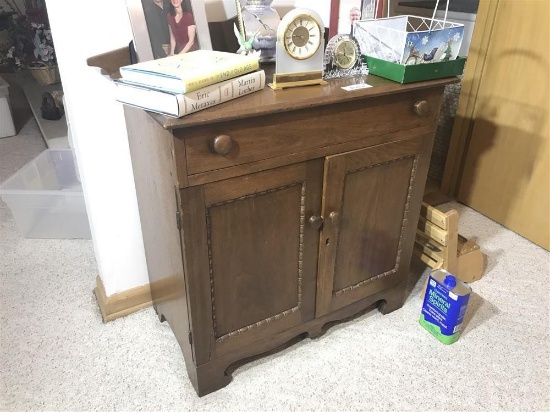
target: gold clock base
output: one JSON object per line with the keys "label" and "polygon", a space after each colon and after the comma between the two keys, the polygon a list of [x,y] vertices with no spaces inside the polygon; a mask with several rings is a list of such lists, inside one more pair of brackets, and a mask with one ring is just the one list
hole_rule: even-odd
{"label": "gold clock base", "polygon": [[315,85],[320,85],[328,83],[322,79],[322,71],[312,71],[308,72],[285,74],[274,74],[273,78],[273,82],[267,85],[274,90],[281,90],[287,88],[299,87]]}

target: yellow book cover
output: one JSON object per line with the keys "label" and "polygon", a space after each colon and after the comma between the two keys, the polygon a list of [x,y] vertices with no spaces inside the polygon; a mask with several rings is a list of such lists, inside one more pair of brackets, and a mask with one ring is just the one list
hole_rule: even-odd
{"label": "yellow book cover", "polygon": [[215,83],[229,79],[257,70],[259,66],[258,57],[248,56],[232,53],[208,50],[199,50],[121,67],[120,72],[123,79],[146,86],[161,88],[179,93],[187,93]]}

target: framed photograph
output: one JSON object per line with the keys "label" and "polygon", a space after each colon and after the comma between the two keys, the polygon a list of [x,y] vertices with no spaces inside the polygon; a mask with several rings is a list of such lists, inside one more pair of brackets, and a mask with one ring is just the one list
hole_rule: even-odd
{"label": "framed photograph", "polygon": [[382,16],[384,0],[331,0],[329,31],[329,36],[331,37],[337,34],[353,34],[353,26],[355,21],[360,20],[364,20],[383,17]]}
{"label": "framed photograph", "polygon": [[204,4],[203,0],[126,0],[133,36],[134,46],[139,62],[161,58],[170,55],[200,49],[212,49],[211,42]]}
{"label": "framed photograph", "polygon": [[377,19],[383,17],[384,9],[384,0],[362,0],[362,6],[361,4],[362,14],[362,19]]}

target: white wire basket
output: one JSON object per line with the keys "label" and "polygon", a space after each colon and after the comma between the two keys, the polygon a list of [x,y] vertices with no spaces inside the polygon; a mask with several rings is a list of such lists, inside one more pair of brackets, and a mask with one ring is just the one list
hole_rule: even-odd
{"label": "white wire basket", "polygon": [[372,20],[362,20],[356,23],[355,37],[359,42],[362,54],[402,65],[409,65],[447,61],[457,59],[464,33],[464,25],[448,21],[409,15],[393,17],[383,18]]}

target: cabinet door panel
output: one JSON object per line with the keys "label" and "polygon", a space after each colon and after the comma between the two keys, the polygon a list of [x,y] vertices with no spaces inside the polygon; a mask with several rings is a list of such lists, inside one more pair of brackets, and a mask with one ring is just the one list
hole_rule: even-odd
{"label": "cabinet door panel", "polygon": [[299,259],[301,228],[300,203],[302,186],[299,182],[289,186],[270,191],[247,196],[237,200],[224,202],[208,206],[207,225],[209,231],[215,317],[215,333],[219,338],[243,328],[274,316],[282,316],[286,311],[291,311],[300,304]]}
{"label": "cabinet door panel", "polygon": [[199,248],[204,264],[195,278],[201,290],[208,288],[210,297],[200,304],[207,315],[202,318],[201,329],[206,330],[204,339],[212,339],[206,347],[213,347],[218,356],[298,324],[314,317],[316,264],[318,249],[318,230],[312,230],[305,224],[308,217],[314,214],[320,214],[322,161],[312,161],[205,185],[202,209],[205,222],[203,241]]}
{"label": "cabinet door panel", "polygon": [[407,198],[410,177],[415,159],[411,156],[386,163],[349,171],[346,177],[342,201],[341,218],[337,242],[339,252],[336,256],[333,291],[337,294],[348,288],[373,277],[393,270],[396,265],[396,254],[399,249],[403,219]]}
{"label": "cabinet door panel", "polygon": [[326,223],[321,234],[320,249],[320,270],[317,297],[317,316],[325,314],[390,286],[402,280],[402,272],[408,268],[408,262],[400,268],[402,248],[411,194],[413,187],[422,138],[414,138],[402,142],[390,143],[326,158],[323,197],[323,214]]}

